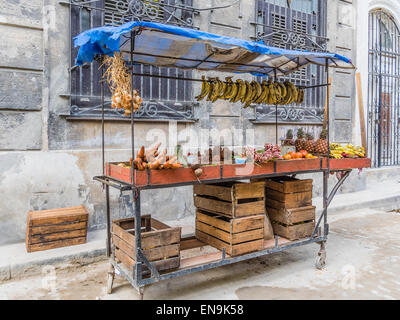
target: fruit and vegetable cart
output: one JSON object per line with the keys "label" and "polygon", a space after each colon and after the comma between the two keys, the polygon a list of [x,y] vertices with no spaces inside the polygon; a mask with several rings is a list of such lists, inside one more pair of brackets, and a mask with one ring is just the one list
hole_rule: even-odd
{"label": "fruit and vegetable cart", "polygon": [[[132,159],[128,162],[110,163],[105,161],[104,140],[104,88],[106,80],[102,82],[102,160],[103,174],[93,178],[104,186],[106,198],[107,254],[110,258],[108,289],[111,293],[115,270],[122,275],[143,295],[144,287],[156,282],[222,266],[314,243],[320,245],[316,265],[320,268],[324,266],[326,256],[325,245],[329,232],[327,217],[329,204],[353,169],[370,167],[370,160],[365,157],[365,149],[348,146],[350,157],[346,157],[343,147],[329,144],[329,89],[326,101],[327,130],[316,148],[325,153],[315,157],[309,152],[293,152],[281,157],[276,147],[269,145],[261,153],[249,148],[238,156],[231,158],[236,161],[227,164],[222,153],[215,159],[207,153],[194,156],[198,161],[183,161],[177,148],[176,154],[168,155],[167,150],[159,151],[159,146],[135,148],[135,112],[140,111],[142,100],[138,91],[132,87],[133,77],[140,76],[174,78],[161,75],[138,74],[134,72],[134,63],[191,70],[221,72],[236,74],[251,74],[265,80],[261,82],[213,78],[205,79],[179,78],[184,81],[199,81],[203,86],[197,100],[242,102],[245,108],[260,104],[281,104],[302,103],[304,91],[314,87],[297,87],[290,83],[276,80],[311,64],[326,67],[326,79],[318,87],[329,87],[328,68],[354,68],[350,60],[338,54],[295,51],[269,47],[261,43],[242,40],[169,25],[145,22],[130,22],[118,27],[105,27],[88,30],[75,38],[75,45],[80,47],[77,59],[77,65],[98,60],[103,66],[104,78],[108,81],[112,94],[111,107],[125,110],[125,116],[130,118]],[[141,216],[141,193],[147,190],[193,185],[196,210],[196,235],[181,236],[181,228],[172,228],[149,216]],[[110,187],[133,195],[133,217],[111,221],[110,208]],[[296,180],[294,176],[308,173],[323,173],[323,210],[319,217],[315,218],[315,207],[311,206],[312,180]],[[183,251],[210,245],[219,251],[181,259]],[[267,204],[269,217],[274,223],[275,235],[267,241],[263,236]],[[328,178],[335,171],[339,181],[328,193]],[[304,206],[300,208],[289,206],[294,201],[303,201]],[[271,198],[266,205],[265,199],[266,189]],[[243,163],[250,158],[254,159],[253,163]],[[300,148],[307,146],[306,142],[300,142]]]}

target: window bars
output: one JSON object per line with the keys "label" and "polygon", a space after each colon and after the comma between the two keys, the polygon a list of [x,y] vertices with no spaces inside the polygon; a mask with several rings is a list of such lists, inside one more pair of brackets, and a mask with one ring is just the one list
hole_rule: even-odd
{"label": "window bars", "polygon": [[[70,26],[71,48],[70,91],[70,118],[101,119],[101,86],[99,82],[101,76],[100,63],[95,63],[74,68],[74,60],[77,54],[77,49],[72,47],[72,38],[85,30],[106,25],[119,25],[131,20],[138,20],[158,22],[177,25],[193,29],[193,17],[196,11],[192,6],[192,0],[97,0],[92,1],[70,0]],[[135,77],[133,86],[138,89],[144,101],[142,107],[135,117],[144,120],[174,120],[195,121],[194,108],[196,104],[192,102],[192,83],[179,80],[143,77]],[[135,65],[134,70],[139,73],[178,77],[191,77],[191,71],[184,71],[172,68],[158,68],[149,66]],[[106,85],[105,92],[105,101],[106,105],[105,114],[107,119],[121,120],[125,119],[119,111],[111,108],[111,94]]]}
{"label": "window bars", "polygon": [[399,94],[400,80],[400,32],[393,18],[385,12],[381,10],[373,10],[369,16],[369,66],[368,111],[368,148],[372,162],[373,167],[392,166],[399,165],[400,147],[400,98]]}
{"label": "window bars", "polygon": [[[252,23],[255,27],[256,33],[255,40],[262,41],[267,45],[288,49],[315,51],[327,51],[327,40],[326,36],[327,26],[327,0],[315,0],[293,1],[288,6],[288,1],[284,0],[256,0],[256,21]],[[304,102],[301,106],[260,106],[256,108],[255,115],[255,122],[264,123],[275,123],[277,120],[282,123],[322,124],[324,115],[325,99],[324,88],[315,88],[307,91]],[[277,80],[290,81],[299,86],[311,86],[319,84],[325,76],[324,68],[319,66],[311,65],[288,76]]]}

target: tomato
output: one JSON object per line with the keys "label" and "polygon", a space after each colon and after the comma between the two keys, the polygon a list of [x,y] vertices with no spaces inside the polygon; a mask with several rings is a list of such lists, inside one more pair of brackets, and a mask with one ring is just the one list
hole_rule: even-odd
{"label": "tomato", "polygon": [[306,150],[302,150],[298,152],[300,153],[304,156],[302,157],[306,157],[308,154],[308,152]]}
{"label": "tomato", "polygon": [[291,151],[290,153],[289,151],[289,155],[293,158],[295,154],[295,152]]}
{"label": "tomato", "polygon": [[299,153],[296,153],[296,158],[298,159],[302,159],[303,158],[303,154],[301,152],[297,152]]}
{"label": "tomato", "polygon": [[286,160],[291,160],[292,158],[293,157],[289,154],[287,154],[283,156],[283,159]]}

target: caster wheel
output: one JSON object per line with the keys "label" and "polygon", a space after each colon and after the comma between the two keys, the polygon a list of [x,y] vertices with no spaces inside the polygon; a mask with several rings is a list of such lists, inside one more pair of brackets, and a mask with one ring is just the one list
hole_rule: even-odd
{"label": "caster wheel", "polygon": [[326,264],[325,258],[321,257],[322,256],[317,256],[315,263],[315,267],[319,270],[323,270],[325,268]]}

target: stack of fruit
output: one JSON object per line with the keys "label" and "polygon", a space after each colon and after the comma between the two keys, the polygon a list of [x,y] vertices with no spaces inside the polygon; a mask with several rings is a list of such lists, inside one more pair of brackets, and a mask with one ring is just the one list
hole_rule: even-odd
{"label": "stack of fruit", "polygon": [[330,157],[335,159],[350,158],[364,158],[366,157],[366,153],[364,148],[362,147],[357,147],[351,144],[345,145],[347,146],[342,146],[341,144],[333,143],[330,146],[331,151],[330,153]]}
{"label": "stack of fruit", "polygon": [[247,158],[252,160],[255,163],[266,163],[270,161],[281,159],[282,159],[280,146],[271,144],[265,144],[264,149],[265,150],[257,150],[253,148],[248,147],[247,149],[246,147],[246,152]]}
{"label": "stack of fruit", "polygon": [[248,108],[251,104],[261,104],[286,105],[294,103],[301,104],[304,100],[304,90],[296,87],[293,83],[287,81],[282,83],[280,82],[264,81],[260,83],[256,81],[244,81],[239,79],[234,82],[231,77],[227,77],[225,81],[221,81],[218,77],[207,80],[203,75],[201,93],[195,98],[200,101],[207,97],[207,101],[215,102],[220,99],[224,100],[228,100],[233,103],[240,102],[244,104],[244,108]]}
{"label": "stack of fruit", "polygon": [[286,160],[290,160],[309,159],[315,159],[319,158],[306,151],[307,150],[302,150],[298,152],[291,152],[283,156],[283,159]]}

